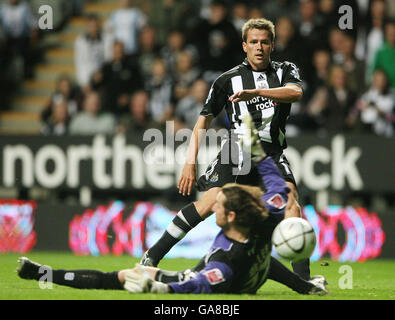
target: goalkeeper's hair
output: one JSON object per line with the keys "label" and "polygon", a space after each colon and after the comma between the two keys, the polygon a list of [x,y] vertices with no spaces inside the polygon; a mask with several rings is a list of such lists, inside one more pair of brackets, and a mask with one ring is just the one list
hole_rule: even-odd
{"label": "goalkeeper's hair", "polygon": [[222,187],[222,191],[226,198],[224,203],[225,213],[226,214],[230,211],[234,211],[236,214],[235,222],[237,226],[250,228],[252,231],[257,227],[262,225],[269,215],[268,211],[262,199],[263,192],[260,188],[252,186],[243,185],[235,183],[229,183]]}
{"label": "goalkeeper's hair", "polygon": [[273,23],[273,22],[264,18],[259,18],[255,19],[251,19],[247,21],[244,25],[242,29],[242,40],[247,43],[247,38],[248,32],[249,30],[254,29],[265,30],[269,32],[270,38],[272,42],[274,41],[275,37],[275,27]]}

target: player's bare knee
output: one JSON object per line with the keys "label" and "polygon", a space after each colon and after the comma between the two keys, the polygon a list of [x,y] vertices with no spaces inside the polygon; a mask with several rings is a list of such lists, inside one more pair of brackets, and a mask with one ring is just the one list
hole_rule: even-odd
{"label": "player's bare knee", "polygon": [[119,282],[123,284],[125,281],[125,274],[127,271],[131,271],[133,269],[125,269],[118,272],[118,280],[121,281]]}
{"label": "player's bare knee", "polygon": [[206,191],[200,200],[194,202],[195,207],[200,216],[204,219],[211,215],[212,214],[212,210],[211,209],[213,206],[216,200],[217,195],[221,190],[220,186],[215,188],[212,188]]}

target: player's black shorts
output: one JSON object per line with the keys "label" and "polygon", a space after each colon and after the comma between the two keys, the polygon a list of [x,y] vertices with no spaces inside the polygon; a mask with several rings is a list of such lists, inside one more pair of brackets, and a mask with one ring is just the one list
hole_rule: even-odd
{"label": "player's black shorts", "polygon": [[[262,180],[255,166],[252,164],[250,169],[246,164],[251,163],[251,161],[244,161],[245,166],[239,166],[240,160],[248,158],[248,155],[244,155],[240,154],[238,145],[232,144],[226,142],[217,156],[208,166],[205,173],[197,180],[197,189],[200,191],[206,191],[215,187],[221,187],[228,183],[236,182],[241,184],[248,185],[258,186],[262,187]],[[283,153],[270,154],[270,155],[278,167],[285,181],[293,183],[296,188],[296,183],[288,161]],[[226,156],[231,153],[230,157]]]}
{"label": "player's black shorts", "polygon": [[296,187],[297,187],[296,182],[291,169],[289,162],[284,154],[281,152],[282,153],[271,154],[270,156],[276,164],[282,174],[283,177],[285,181],[290,182]]}

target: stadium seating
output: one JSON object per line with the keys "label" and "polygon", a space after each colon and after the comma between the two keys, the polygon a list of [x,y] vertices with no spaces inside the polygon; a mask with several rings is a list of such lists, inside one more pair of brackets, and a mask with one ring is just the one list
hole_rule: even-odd
{"label": "stadium seating", "polygon": [[[45,33],[41,41],[41,45],[44,49],[44,60],[35,67],[35,78],[24,81],[19,92],[12,102],[11,110],[3,112],[0,116],[0,134],[39,134],[41,125],[40,120],[40,113],[48,101],[55,87],[55,81],[60,75],[65,73],[73,78],[75,77],[74,58],[74,52],[73,48],[75,39],[84,28],[85,24],[85,16],[91,14],[95,14],[104,19],[108,17],[112,11],[118,7],[118,1],[110,0],[97,0],[95,1],[85,0],[82,17],[72,17],[66,21],[64,27],[57,31],[63,22],[71,13],[70,0],[33,0],[31,4],[36,13],[41,4],[45,4],[49,5],[53,8],[54,16],[54,32]],[[135,5],[144,7],[142,0],[132,1]]]}

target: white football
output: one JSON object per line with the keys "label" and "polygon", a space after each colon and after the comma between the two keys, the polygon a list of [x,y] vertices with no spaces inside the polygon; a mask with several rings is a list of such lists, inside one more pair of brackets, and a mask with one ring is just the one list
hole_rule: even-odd
{"label": "white football", "polygon": [[274,230],[272,236],[272,243],[277,253],[280,257],[293,262],[297,262],[309,258],[314,250],[316,243],[316,238],[315,233],[310,223],[305,219],[293,217],[295,218],[288,218],[281,221]]}

